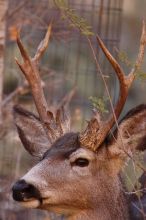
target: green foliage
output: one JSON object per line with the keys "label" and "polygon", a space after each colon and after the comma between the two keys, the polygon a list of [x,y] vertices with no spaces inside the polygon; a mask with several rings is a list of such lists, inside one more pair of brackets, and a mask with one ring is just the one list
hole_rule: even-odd
{"label": "green foliage", "polygon": [[61,9],[64,8],[68,8],[68,4],[67,0],[54,0],[54,2],[57,7]]}
{"label": "green foliage", "polygon": [[96,109],[103,114],[104,113],[108,113],[108,109],[107,111],[106,106],[107,99],[105,97],[101,98],[99,98],[91,96],[90,98],[89,96],[89,99],[91,102],[94,108]]}
{"label": "green foliage", "polygon": [[55,5],[59,8],[62,13],[62,18],[64,19],[68,19],[70,22],[70,26],[75,28],[79,29],[82,34],[88,36],[94,35],[94,32],[93,34],[91,26],[89,26],[84,18],[79,17],[76,13],[74,9],[70,9],[68,6],[68,2],[65,0],[54,0]]}
{"label": "green foliage", "polygon": [[[118,54],[118,56],[121,62],[122,62],[128,67],[133,68],[135,64],[136,63],[134,63],[131,61],[129,59],[127,55],[124,51],[120,51]],[[143,72],[140,68],[135,74],[137,79],[138,79],[145,82],[146,78],[146,72]]]}

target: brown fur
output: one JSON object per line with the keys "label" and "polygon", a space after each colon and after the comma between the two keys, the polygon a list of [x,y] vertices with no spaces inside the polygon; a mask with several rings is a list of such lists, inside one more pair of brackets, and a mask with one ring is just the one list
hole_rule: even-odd
{"label": "brown fur", "polygon": [[[29,114],[21,114],[23,113],[15,110],[15,120],[22,142],[27,150],[32,154],[32,150],[35,155],[41,155],[41,161],[35,166],[22,178],[25,182],[34,186],[40,193],[42,203],[37,202],[25,203],[29,207],[34,207],[56,212],[60,214],[64,214],[68,220],[130,220],[129,209],[122,184],[119,175],[121,169],[124,165],[127,158],[127,153],[135,152],[137,150],[144,150],[146,146],[145,142],[146,136],[146,106],[142,104],[127,114],[127,115],[121,122],[115,138],[102,145],[96,153],[80,145],[78,133],[68,133],[56,140],[52,146],[49,144],[44,146],[41,140],[45,140],[46,139],[40,120]],[[89,165],[84,167],[76,166],[76,160],[80,158],[84,158],[89,161]],[[28,132],[31,124],[31,130],[37,130],[38,137],[35,136],[35,132]],[[123,142],[121,142],[120,133],[122,136]],[[37,142],[39,139],[39,145]]]}

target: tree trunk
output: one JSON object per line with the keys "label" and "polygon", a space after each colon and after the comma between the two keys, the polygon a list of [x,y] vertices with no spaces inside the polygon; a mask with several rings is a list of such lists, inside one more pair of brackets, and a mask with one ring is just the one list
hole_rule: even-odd
{"label": "tree trunk", "polygon": [[2,123],[2,104],[3,88],[3,79],[4,63],[4,52],[5,46],[6,30],[6,13],[8,5],[8,0],[0,0],[0,126]]}

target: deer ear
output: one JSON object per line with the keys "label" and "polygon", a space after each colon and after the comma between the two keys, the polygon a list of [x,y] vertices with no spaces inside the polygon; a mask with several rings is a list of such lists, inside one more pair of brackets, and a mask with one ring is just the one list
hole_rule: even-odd
{"label": "deer ear", "polygon": [[14,119],[18,132],[20,138],[22,143],[23,143],[24,147],[31,155],[36,156],[41,158],[45,152],[49,149],[51,144],[50,143],[46,133],[41,122],[38,117],[26,110],[20,107],[16,106],[14,108]]}
{"label": "deer ear", "polygon": [[119,125],[119,128],[114,133],[112,140],[109,145],[108,147],[110,155],[115,156],[119,156],[123,159],[127,157],[127,155],[131,155],[132,152],[133,154],[136,150],[143,151],[146,149],[146,105],[140,105],[128,112],[128,114],[124,117]]}

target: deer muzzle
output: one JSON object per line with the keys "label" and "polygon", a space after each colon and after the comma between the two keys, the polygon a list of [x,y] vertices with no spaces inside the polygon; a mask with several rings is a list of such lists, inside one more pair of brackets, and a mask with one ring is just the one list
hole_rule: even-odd
{"label": "deer muzzle", "polygon": [[23,180],[18,180],[14,185],[12,189],[12,195],[14,200],[20,202],[27,202],[38,201],[37,204],[37,206],[41,204],[42,203],[42,199],[41,198],[40,193],[36,187],[31,184],[27,183],[26,181],[22,179]]}

